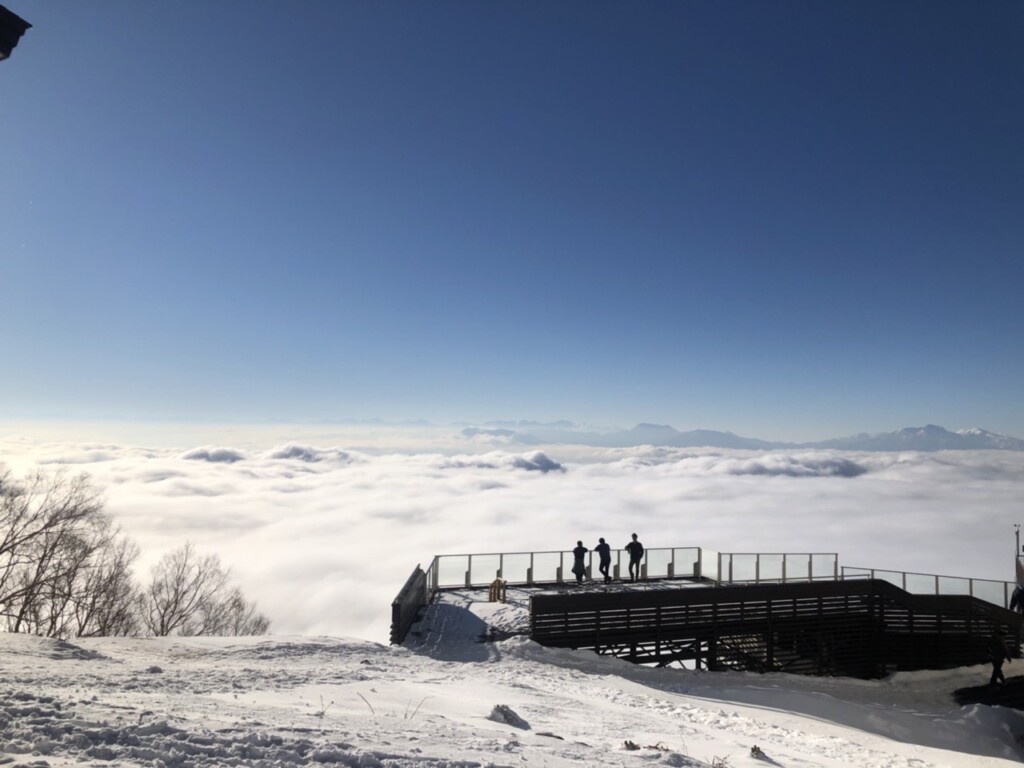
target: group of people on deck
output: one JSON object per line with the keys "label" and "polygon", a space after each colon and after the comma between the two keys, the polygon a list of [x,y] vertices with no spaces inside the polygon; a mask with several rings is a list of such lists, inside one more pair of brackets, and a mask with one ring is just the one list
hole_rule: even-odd
{"label": "group of people on deck", "polygon": [[[629,569],[630,581],[637,581],[640,577],[641,562],[644,554],[644,548],[636,533],[632,533],[631,541],[623,548],[629,554]],[[605,584],[611,583],[612,579],[609,573],[611,562],[611,549],[602,536],[594,549],[599,557],[599,570],[602,575]],[[576,546],[573,550],[574,560],[572,570],[578,584],[582,584],[587,575],[586,572],[585,557],[590,550],[583,546],[582,541],[578,541]]]}

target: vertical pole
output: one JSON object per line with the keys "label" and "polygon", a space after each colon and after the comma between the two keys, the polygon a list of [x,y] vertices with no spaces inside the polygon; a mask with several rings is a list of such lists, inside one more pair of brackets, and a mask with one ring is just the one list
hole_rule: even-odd
{"label": "vertical pole", "polygon": [[788,555],[784,554],[782,564],[782,582],[786,584],[787,576],[787,565]]}
{"label": "vertical pole", "polygon": [[760,583],[760,553],[755,555],[755,583]]}
{"label": "vertical pole", "polygon": [[534,560],[534,554],[532,551],[530,554],[530,565],[528,571],[527,578],[527,582],[528,586],[533,586]]}
{"label": "vertical pole", "polygon": [[499,557],[499,566],[497,574],[497,578],[504,578],[503,571],[503,560],[504,554],[500,552]]}
{"label": "vertical pole", "polygon": [[472,560],[473,556],[471,553],[468,557],[468,565],[467,570],[465,576],[465,584],[466,588],[470,588],[472,585],[471,574],[472,576]]}
{"label": "vertical pole", "polygon": [[1020,524],[1014,524],[1015,532],[1015,549],[1014,572],[1013,580],[1016,585],[1020,586],[1020,580],[1017,574],[1018,568],[1018,564],[1021,560],[1021,556],[1022,552],[1020,542]]}

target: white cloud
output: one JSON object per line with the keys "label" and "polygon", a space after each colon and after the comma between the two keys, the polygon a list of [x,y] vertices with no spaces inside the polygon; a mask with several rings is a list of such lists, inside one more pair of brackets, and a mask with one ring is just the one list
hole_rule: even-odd
{"label": "white cloud", "polygon": [[361,450],[348,447],[332,433],[336,448],[320,448],[312,441],[285,443],[271,435],[265,445],[246,444],[246,449],[191,449],[0,440],[0,460],[19,473],[33,464],[72,460],[104,490],[108,510],[143,549],[139,577],[165,552],[190,539],[205,551],[219,553],[245,591],[274,619],[274,632],[386,637],[391,600],[416,564],[427,566],[435,554],[559,550],[571,548],[579,538],[591,547],[601,535],[620,548],[635,529],[647,547],[700,546],[711,552],[838,552],[841,564],[997,579],[1012,579],[1013,524],[1019,521],[1019,501],[1024,495],[1024,454],[1008,452],[919,453],[757,452],[653,448],[603,449],[551,447],[532,453],[471,452],[471,441],[445,442],[443,451],[419,434],[413,451],[388,434],[398,453],[361,443]]}

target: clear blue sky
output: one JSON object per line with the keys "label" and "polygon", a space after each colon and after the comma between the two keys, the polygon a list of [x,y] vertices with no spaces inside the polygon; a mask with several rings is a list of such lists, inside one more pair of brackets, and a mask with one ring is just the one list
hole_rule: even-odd
{"label": "clear blue sky", "polygon": [[70,2],[2,0],[34,25],[0,69],[0,419],[308,420],[376,417],[388,420],[560,419],[627,426],[639,421],[722,429],[770,439],[807,439],[929,423],[1024,434],[1024,5],[1018,2],[241,2]]}

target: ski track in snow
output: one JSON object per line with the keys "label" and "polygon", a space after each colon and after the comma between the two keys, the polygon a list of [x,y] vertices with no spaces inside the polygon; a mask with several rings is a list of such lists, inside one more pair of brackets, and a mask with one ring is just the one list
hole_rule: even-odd
{"label": "ski track in snow", "polygon": [[[481,632],[500,635],[523,628],[523,601],[513,594],[509,605],[473,603],[472,595],[454,593],[428,611],[408,649],[359,641],[314,637],[55,640],[0,633],[0,766],[260,766],[340,765],[361,768],[462,768],[662,766],[704,768],[723,758],[729,767],[982,768],[1020,764],[1016,734],[1024,734],[1024,715],[1001,707],[957,707],[948,695],[956,686],[978,682],[986,668],[898,675],[879,681],[649,669],[586,653],[544,648],[518,636],[495,642],[478,642]],[[506,705],[527,723],[523,728],[493,719],[495,705]],[[756,743],[768,757],[759,759],[750,754]],[[627,739],[641,748],[626,750]]]}

